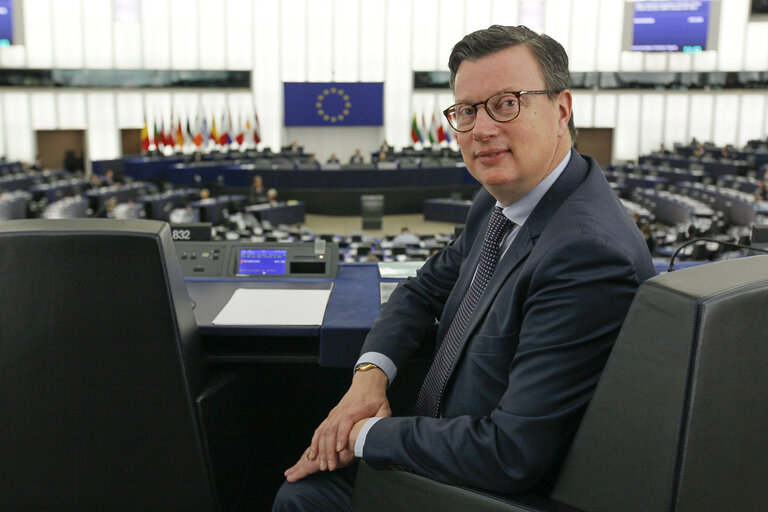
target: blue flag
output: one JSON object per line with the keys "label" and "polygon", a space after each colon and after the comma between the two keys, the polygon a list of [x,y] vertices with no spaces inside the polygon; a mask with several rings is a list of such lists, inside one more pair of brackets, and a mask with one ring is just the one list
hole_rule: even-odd
{"label": "blue flag", "polygon": [[383,126],[383,83],[379,82],[364,83],[360,82],[336,83],[302,82],[285,82],[284,87],[284,126]]}

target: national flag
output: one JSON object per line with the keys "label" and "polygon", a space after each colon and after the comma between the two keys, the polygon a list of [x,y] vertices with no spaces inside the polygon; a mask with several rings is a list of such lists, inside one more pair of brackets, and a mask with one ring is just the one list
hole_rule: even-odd
{"label": "national flag", "polygon": [[154,129],[153,140],[155,145],[157,149],[160,149],[160,147],[163,143],[163,140],[161,132],[158,128],[157,120],[155,120],[154,123]]}
{"label": "national flag", "polygon": [[181,121],[179,116],[179,119],[177,120],[176,139],[176,145],[180,147],[183,147],[185,142],[184,138],[184,134]]}
{"label": "national flag", "polygon": [[221,128],[222,132],[219,137],[219,142],[222,146],[230,144],[232,140],[230,136],[231,124],[231,120],[227,118],[228,111],[224,113],[223,112],[222,117]]}
{"label": "national flag", "polygon": [[253,137],[254,143],[258,145],[261,141],[260,132],[260,122],[257,114],[255,110],[254,111],[254,116]]}
{"label": "national flag", "polygon": [[245,140],[245,134],[244,129],[241,123],[241,118],[238,117],[237,128],[238,129],[233,130],[233,133],[236,133],[235,139],[238,145],[242,147]]}
{"label": "national flag", "polygon": [[169,126],[166,131],[163,123],[163,141],[166,146],[173,147],[175,142],[173,135],[173,126],[169,121]]}
{"label": "national flag", "polygon": [[146,119],[144,121],[143,127],[141,131],[141,143],[142,151],[146,153],[149,149],[150,143],[149,137],[148,126]]}
{"label": "national flag", "polygon": [[198,112],[196,116],[195,125],[195,130],[193,138],[193,142],[195,146],[199,148],[203,144],[204,134],[204,114],[202,110],[202,106],[198,103]]}
{"label": "national flag", "polygon": [[184,136],[185,144],[194,144],[194,138],[190,123],[190,119],[188,116],[186,123],[186,128],[184,132]]}
{"label": "national flag", "polygon": [[437,129],[437,138],[439,143],[446,142],[447,140],[446,133],[445,131],[442,123],[440,123]]}
{"label": "national flag", "polygon": [[212,124],[210,133],[210,137],[214,142],[214,144],[219,144],[219,135],[216,126],[215,119],[215,115],[214,115],[212,120]]}
{"label": "national flag", "polygon": [[422,136],[419,129],[418,124],[417,117],[414,112],[411,129],[411,138],[414,143],[421,142],[422,140]]}
{"label": "national flag", "polygon": [[420,132],[422,139],[422,143],[425,143],[428,139],[429,138],[427,125],[426,125],[424,113],[422,111],[421,121]]}
{"label": "national flag", "polygon": [[436,122],[434,113],[433,112],[428,134],[430,142],[430,144],[435,144],[436,140],[436,133],[435,128]]}

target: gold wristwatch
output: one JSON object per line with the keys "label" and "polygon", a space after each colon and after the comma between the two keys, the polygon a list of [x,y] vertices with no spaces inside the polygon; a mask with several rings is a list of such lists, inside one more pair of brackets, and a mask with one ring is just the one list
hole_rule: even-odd
{"label": "gold wristwatch", "polygon": [[379,368],[376,364],[372,363],[360,363],[355,366],[355,373],[359,371],[364,372],[375,368]]}

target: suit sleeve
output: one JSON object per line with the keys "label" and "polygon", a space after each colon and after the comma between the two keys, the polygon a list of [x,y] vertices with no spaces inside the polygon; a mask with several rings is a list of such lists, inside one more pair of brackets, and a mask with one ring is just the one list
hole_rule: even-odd
{"label": "suit sleeve", "polygon": [[375,467],[404,465],[435,480],[509,494],[527,491],[552,477],[562,462],[617,336],[639,283],[631,258],[612,245],[594,237],[574,236],[560,241],[550,249],[533,271],[525,275],[523,283],[516,283],[524,289],[518,347],[509,368],[507,387],[495,408],[485,417],[462,416],[451,418],[403,417],[381,419],[368,433],[362,457]]}
{"label": "suit sleeve", "polygon": [[428,260],[418,272],[416,278],[410,278],[398,286],[384,305],[365,342],[360,353],[375,352],[384,354],[392,360],[396,367],[400,367],[419,347],[433,330],[435,322],[441,315],[446,302],[454,287],[467,255],[480,231],[486,224],[494,201],[488,193],[484,194],[475,201],[467,219],[467,229],[451,244]]}

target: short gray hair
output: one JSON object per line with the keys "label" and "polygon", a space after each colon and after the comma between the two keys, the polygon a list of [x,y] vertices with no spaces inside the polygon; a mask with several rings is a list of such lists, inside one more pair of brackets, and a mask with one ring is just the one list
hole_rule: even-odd
{"label": "short gray hair", "polygon": [[[461,63],[466,60],[474,61],[510,47],[524,43],[531,51],[539,65],[547,88],[552,99],[556,98],[558,93],[571,87],[571,78],[569,70],[569,60],[567,54],[561,44],[545,34],[539,34],[524,26],[509,26],[493,25],[488,28],[476,31],[467,35],[453,47],[449,60],[450,77],[449,81],[451,90],[454,90],[456,74]],[[577,133],[572,116],[569,122],[569,129],[573,145],[576,141]]]}

